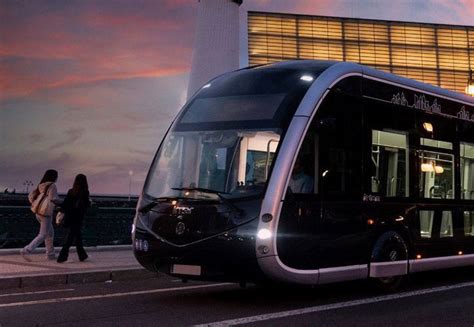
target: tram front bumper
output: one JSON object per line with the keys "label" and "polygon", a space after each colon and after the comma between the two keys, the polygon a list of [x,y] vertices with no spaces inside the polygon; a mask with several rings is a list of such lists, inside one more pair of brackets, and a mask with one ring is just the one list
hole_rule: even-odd
{"label": "tram front bumper", "polygon": [[136,230],[134,240],[134,254],[139,263],[147,269],[151,271],[161,272],[184,279],[216,281],[255,281],[263,278],[257,262],[255,250],[255,237],[238,236],[233,230],[199,242],[183,246],[174,245],[164,242],[145,232]]}

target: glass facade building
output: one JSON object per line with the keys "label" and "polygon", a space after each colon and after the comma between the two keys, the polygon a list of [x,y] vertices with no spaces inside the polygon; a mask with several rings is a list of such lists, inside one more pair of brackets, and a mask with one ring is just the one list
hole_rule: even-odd
{"label": "glass facade building", "polygon": [[470,71],[474,71],[474,26],[460,26],[361,19],[254,12],[248,12],[248,38],[249,64],[254,65],[294,59],[313,59],[357,62],[377,69],[424,82],[462,93],[465,92]]}

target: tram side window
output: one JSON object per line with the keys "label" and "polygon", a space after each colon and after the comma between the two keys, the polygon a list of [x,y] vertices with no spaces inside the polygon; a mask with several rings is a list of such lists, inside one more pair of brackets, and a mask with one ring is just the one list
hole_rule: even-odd
{"label": "tram side window", "polygon": [[289,183],[289,187],[292,193],[306,193],[321,194],[325,197],[359,198],[361,191],[362,171],[361,167],[362,157],[362,115],[358,100],[333,90],[324,101],[312,122],[306,134],[296,160]]}
{"label": "tram side window", "polygon": [[310,131],[306,136],[295,162],[289,183],[289,187],[292,193],[318,193],[314,188],[315,183],[314,176],[316,171],[315,164],[315,156],[317,136]]}
{"label": "tram side window", "polygon": [[420,210],[419,212],[420,232],[420,237],[423,238],[431,238],[432,236],[433,225],[434,219],[434,211],[432,210]]}
{"label": "tram side window", "polygon": [[461,168],[461,198],[468,200],[474,200],[474,144],[465,143],[461,143],[460,146]]}
{"label": "tram side window", "polygon": [[443,211],[442,214],[441,224],[440,231],[440,238],[454,237],[453,230],[453,223],[452,212],[450,211]]}
{"label": "tram side window", "polygon": [[428,146],[432,148],[439,148],[440,152],[424,150],[419,152],[420,167],[421,171],[420,178],[420,196],[424,198],[450,199],[454,199],[454,158],[452,154],[445,153],[441,151],[452,150],[453,148],[452,143],[421,138],[421,146]]}
{"label": "tram side window", "polygon": [[317,147],[318,149],[316,158],[319,163],[316,168],[318,171],[317,178],[319,179],[316,184],[320,192],[323,196],[349,198],[358,198],[362,192],[362,161],[363,155],[362,146],[363,142],[362,131],[362,112],[358,100],[342,94],[334,93],[332,97],[321,110],[319,116],[316,120],[316,125],[319,137]]}
{"label": "tram side window", "polygon": [[373,167],[371,179],[371,189],[372,193],[377,193],[387,197],[407,197],[409,188],[408,171],[408,155],[407,136],[401,132],[390,132],[386,131],[372,130],[372,161]]}
{"label": "tram side window", "polygon": [[467,236],[474,236],[474,211],[464,211],[464,235]]}

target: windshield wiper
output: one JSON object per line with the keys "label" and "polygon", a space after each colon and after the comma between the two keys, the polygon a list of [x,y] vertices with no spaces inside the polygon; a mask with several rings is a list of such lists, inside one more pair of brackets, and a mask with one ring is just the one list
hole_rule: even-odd
{"label": "windshield wiper", "polygon": [[215,194],[219,196],[220,197],[222,197],[222,194],[230,194],[230,193],[209,189],[197,187],[182,187],[184,188],[173,187],[172,190],[183,191],[197,191],[205,193]]}
{"label": "windshield wiper", "polygon": [[197,187],[185,187],[183,188],[171,188],[172,190],[183,191],[195,191],[205,193],[214,194],[218,196],[223,202],[227,204],[238,212],[242,214],[242,209],[239,208],[235,205],[228,199],[223,196],[222,194],[231,194],[227,192],[223,192],[215,190]]}

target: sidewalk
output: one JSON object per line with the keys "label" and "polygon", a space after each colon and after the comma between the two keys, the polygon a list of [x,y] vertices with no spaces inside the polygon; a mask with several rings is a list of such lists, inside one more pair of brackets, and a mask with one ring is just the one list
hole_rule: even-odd
{"label": "sidewalk", "polygon": [[85,248],[91,258],[86,261],[82,262],[78,260],[76,252],[72,247],[69,257],[74,262],[68,262],[59,264],[55,261],[47,260],[44,251],[44,247],[30,255],[32,262],[25,261],[19,253],[20,249],[6,249],[0,250],[0,290],[10,288],[38,287],[62,284],[85,283],[152,278],[157,277],[157,274],[147,271],[138,263],[134,257],[131,245],[125,246],[109,246]]}

